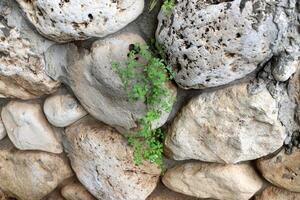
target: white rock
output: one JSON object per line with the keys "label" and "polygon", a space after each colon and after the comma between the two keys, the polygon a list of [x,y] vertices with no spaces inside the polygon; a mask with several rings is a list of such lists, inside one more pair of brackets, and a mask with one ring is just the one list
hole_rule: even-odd
{"label": "white rock", "polygon": [[300,67],[300,61],[298,60],[285,60],[285,59],[280,57],[277,62],[275,66],[272,71],[272,74],[277,81],[281,81],[283,82],[288,80],[296,71],[296,69]]}
{"label": "white rock", "polygon": [[251,1],[237,0],[200,1],[196,0],[182,0],[177,2],[171,14],[167,14],[162,10],[159,16],[159,23],[156,34],[157,40],[165,46],[171,66],[177,66],[177,73],[175,80],[179,86],[186,89],[195,88],[195,89],[220,86],[244,77],[255,70],[259,64],[268,61],[272,55],[277,55],[281,48],[287,48],[298,36],[296,30],[294,36],[291,35],[289,30],[293,25],[293,21],[297,19],[295,12],[295,7],[296,1],[281,0],[277,1],[255,0]]}
{"label": "white rock", "polygon": [[68,163],[67,159],[64,155],[60,155],[37,151],[22,151],[15,149],[11,142],[10,142],[8,138],[0,141],[0,187],[3,191],[20,200],[40,200],[51,192],[62,182],[73,175],[73,173]]}
{"label": "white rock", "polygon": [[33,1],[21,0],[17,0],[30,22],[36,27],[38,31],[46,37],[58,42],[65,42],[73,40],[79,40],[86,39],[90,37],[103,37],[118,31],[137,18],[142,13],[144,6],[144,0],[120,0],[116,1],[106,0],[72,0],[68,1],[54,0],[37,0]]}
{"label": "white rock", "polygon": [[0,5],[0,55],[1,53],[0,62],[0,97],[11,98],[31,99],[39,97],[45,94],[49,94],[55,92],[60,83],[53,80],[44,72],[45,64],[43,53],[54,43],[47,40],[32,30],[30,25],[24,19],[15,1],[5,0],[1,0]]}
{"label": "white rock", "polygon": [[145,200],[146,198],[155,188],[159,179],[160,171],[156,165],[145,162],[138,166],[135,165],[133,159],[133,149],[128,144],[127,140],[115,130],[100,122],[88,116],[66,128],[66,131],[64,139],[64,146],[70,160],[71,161],[71,165],[79,180],[87,189],[94,196],[98,199],[113,200]]}
{"label": "white rock", "polygon": [[197,163],[189,163],[180,165],[168,170],[163,177],[163,183],[169,188],[177,192],[201,198],[211,198],[221,200],[248,200],[263,186],[263,182],[252,167],[248,164],[232,165],[213,164]]}
{"label": "white rock", "polygon": [[72,183],[68,184],[62,188],[61,193],[63,197],[67,200],[96,200],[95,197],[92,196],[80,183],[76,182],[74,183]]}
{"label": "white rock", "polygon": [[202,94],[192,99],[181,111],[177,116],[169,129],[165,142],[166,147],[171,153],[173,158],[177,160],[194,159],[211,162],[226,163],[236,163],[242,161],[255,159],[274,152],[282,146],[285,138],[285,130],[278,119],[278,111],[277,102],[272,97],[266,88],[259,93],[253,95],[248,93],[247,84],[242,84],[229,87],[224,89]]}
{"label": "white rock", "polygon": [[40,150],[49,152],[54,153],[62,153],[63,149],[59,136],[59,131],[50,125],[46,119],[43,113],[42,108],[39,102],[27,101],[11,101],[2,109],[1,116],[9,137],[13,143],[18,149],[25,150]]}
{"label": "white rock", "polygon": [[52,95],[45,100],[43,108],[45,114],[49,122],[53,125],[57,127],[65,127],[75,122],[84,116],[88,114],[87,113],[79,103],[74,96],[73,96],[65,91],[60,91]]}
{"label": "white rock", "polygon": [[[53,54],[46,54],[46,59],[48,64],[47,69],[48,73],[55,79],[61,80],[71,87],[75,95],[83,107],[94,117],[103,122],[120,130],[127,131],[138,127],[138,121],[145,115],[147,107],[145,103],[141,101],[129,101],[128,94],[116,70],[112,68],[112,62],[119,62],[123,64],[127,62],[130,44],[141,43],[145,42],[140,35],[132,33],[124,32],[112,37],[108,37],[102,40],[96,40],[93,44],[90,52],[79,53],[74,45],[70,45],[67,52],[58,45],[55,51],[53,47],[51,52],[57,51],[67,56],[66,63],[48,62],[48,59],[54,61]],[[163,125],[167,120],[170,112],[163,112],[162,116],[154,123],[155,128]],[[175,99],[178,90],[171,84],[166,84]]]}

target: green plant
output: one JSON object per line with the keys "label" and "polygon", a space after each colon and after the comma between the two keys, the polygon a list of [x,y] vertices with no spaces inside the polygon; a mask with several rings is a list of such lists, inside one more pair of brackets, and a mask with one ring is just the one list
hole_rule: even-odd
{"label": "green plant", "polygon": [[164,135],[162,129],[153,129],[153,123],[161,117],[162,112],[168,112],[171,110],[174,100],[173,96],[167,87],[166,82],[173,78],[169,74],[171,69],[163,59],[154,56],[147,45],[136,43],[138,44],[130,45],[130,51],[128,55],[128,60],[123,67],[120,63],[113,63],[113,67],[118,73],[122,81],[129,98],[132,101],[142,100],[147,106],[147,112],[139,122],[140,128],[137,132],[131,133],[128,138],[129,144],[133,146],[134,150],[134,160],[137,165],[141,164],[144,159],[148,160],[161,166],[163,166],[163,145]]}
{"label": "green plant", "polygon": [[[165,14],[170,14],[172,10],[175,6],[175,0],[165,0],[162,6],[162,9]],[[158,2],[158,0],[151,0],[149,7],[149,12],[151,12],[156,6]]]}

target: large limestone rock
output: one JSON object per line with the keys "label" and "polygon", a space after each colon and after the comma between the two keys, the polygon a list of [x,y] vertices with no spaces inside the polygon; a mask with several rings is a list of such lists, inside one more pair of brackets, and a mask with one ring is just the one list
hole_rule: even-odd
{"label": "large limestone rock", "polygon": [[255,159],[273,152],[281,147],[285,138],[285,131],[278,119],[278,108],[276,102],[265,87],[260,93],[254,94],[250,94],[247,89],[247,84],[240,84],[220,90],[202,94],[192,99],[181,111],[175,119],[169,129],[165,142],[167,149],[174,159],[180,160],[189,159],[196,159],[209,162],[228,163],[236,163],[242,161]]}
{"label": "large limestone rock", "polygon": [[44,152],[22,151],[15,149],[12,144],[8,139],[0,140],[0,187],[3,191],[20,200],[39,200],[56,188],[63,180],[73,175],[71,168],[69,167],[67,159],[62,155],[52,154]]}
{"label": "large limestone rock", "polygon": [[39,102],[29,101],[11,101],[2,109],[1,116],[9,137],[10,139],[17,148],[21,150],[40,150],[49,152],[54,153],[62,153],[63,149],[60,139],[60,130],[56,129],[49,124],[45,117],[41,106]]}
{"label": "large limestone rock", "polygon": [[284,149],[282,150],[276,155],[270,158],[266,158],[260,159],[257,162],[257,166],[264,178],[266,179],[273,184],[279,187],[284,188],[290,191],[299,192],[300,192],[300,167],[299,169],[300,163],[300,150],[295,148],[294,147],[293,152],[293,153],[289,155],[285,153]]}
{"label": "large limestone rock", "polygon": [[[259,64],[266,62],[272,56],[290,45],[295,40],[292,38],[299,37],[299,33],[295,30],[294,35],[290,33],[293,28],[293,21],[297,20],[295,12],[296,8],[296,1],[281,0],[277,1],[253,0],[254,1],[236,0],[231,1],[225,0],[219,0],[215,1],[209,0],[204,1],[192,0],[183,0],[178,1],[171,14],[167,14],[162,10],[159,16],[159,24],[156,34],[157,40],[166,47],[169,57],[169,61],[173,66],[177,66],[177,74],[174,80],[184,89],[196,88],[194,89],[220,86],[244,77],[255,70]],[[294,49],[296,52],[299,48]]]}
{"label": "large limestone rock", "polygon": [[1,0],[0,5],[0,55],[1,53],[0,62],[0,97],[6,97],[26,99],[36,98],[40,96],[54,92],[59,85],[59,83],[47,76],[44,70],[45,66],[45,62],[43,56],[43,54],[53,43],[47,40],[32,30],[30,25],[24,19],[17,5],[14,1],[6,0]]}
{"label": "large limestone rock", "polygon": [[[49,56],[46,54],[46,60],[49,60],[47,68],[48,73],[55,79],[62,80],[71,87],[74,93],[84,108],[93,116],[99,120],[120,130],[129,130],[138,127],[138,120],[144,116],[147,108],[144,102],[140,101],[129,101],[128,95],[120,78],[118,73],[112,67],[112,62],[119,62],[123,64],[127,61],[127,55],[129,51],[129,45],[136,43],[144,43],[144,41],[139,35],[126,32],[94,42],[91,48],[90,52],[79,53],[75,46],[70,45],[68,52],[58,46],[49,52]],[[52,57],[54,50],[60,55],[66,55],[66,63],[54,62],[49,62],[56,60]],[[160,127],[165,123],[169,115],[169,112],[164,112],[159,120],[155,123],[155,127]],[[176,89],[173,85],[169,84],[170,92],[176,97]]]}
{"label": "large limestone rock", "polygon": [[146,162],[138,166],[135,165],[133,159],[133,150],[127,143],[126,139],[113,129],[89,117],[85,117],[72,125],[66,129],[66,135],[64,139],[64,147],[68,154],[71,161],[71,165],[81,183],[98,199],[113,200],[144,200],[155,188],[161,171],[154,164],[146,163]]}
{"label": "large limestone rock", "polygon": [[62,188],[61,193],[63,197],[67,200],[96,200],[80,183],[76,182],[74,183],[72,183],[68,184]]}
{"label": "large limestone rock", "polygon": [[79,103],[74,96],[73,96],[66,91],[62,90],[52,95],[45,100],[43,108],[45,114],[49,122],[53,125],[57,127],[65,127],[75,122],[86,115],[87,115],[87,113]]}
{"label": "large limestone rock", "polygon": [[163,183],[169,188],[177,192],[193,196],[200,198],[211,198],[221,200],[247,200],[251,198],[257,191],[261,189],[263,183],[262,181],[251,166],[247,164],[233,165],[212,164],[198,163],[185,163],[187,164],[180,165],[168,170],[165,174],[163,178]]}
{"label": "large limestone rock", "polygon": [[260,195],[256,196],[255,200],[296,200],[300,199],[300,193],[291,192],[283,189],[271,186],[270,186],[266,188]]}
{"label": "large limestone rock", "polygon": [[69,1],[53,0],[36,0],[32,1],[22,0],[17,0],[31,23],[36,27],[38,31],[46,37],[58,42],[65,42],[73,40],[79,40],[86,39],[90,37],[103,37],[118,31],[137,18],[142,13],[144,6],[144,0],[123,0],[119,1],[103,0],[102,1],[96,0]]}

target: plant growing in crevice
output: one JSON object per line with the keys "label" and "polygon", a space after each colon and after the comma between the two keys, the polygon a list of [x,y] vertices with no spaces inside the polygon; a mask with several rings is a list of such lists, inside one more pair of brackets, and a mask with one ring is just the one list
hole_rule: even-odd
{"label": "plant growing in crevice", "polygon": [[[164,0],[163,4],[161,8],[164,13],[165,14],[169,15],[175,6],[176,3],[175,0]],[[159,0],[151,0],[149,7],[149,12],[150,12],[155,8],[158,3]]]}
{"label": "plant growing in crevice", "polygon": [[131,133],[128,138],[129,144],[133,146],[134,150],[134,160],[137,165],[141,164],[144,159],[157,164],[163,167],[163,146],[164,134],[161,129],[153,129],[153,123],[160,118],[163,112],[168,112],[171,110],[174,100],[173,96],[167,86],[166,82],[172,79],[172,75],[169,75],[172,70],[166,63],[163,59],[157,57],[152,53],[147,45],[137,43],[129,46],[130,51],[128,54],[128,59],[124,67],[119,63],[113,63],[113,67],[119,75],[130,100],[133,101],[143,101],[147,106],[147,111],[143,118],[139,120],[140,129],[136,133]]}

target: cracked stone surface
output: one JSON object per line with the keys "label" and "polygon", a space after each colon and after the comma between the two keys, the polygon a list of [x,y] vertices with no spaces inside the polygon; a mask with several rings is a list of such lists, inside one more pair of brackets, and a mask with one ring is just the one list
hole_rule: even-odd
{"label": "cracked stone surface", "polygon": [[138,200],[145,199],[155,188],[159,179],[160,174],[160,170],[155,164],[151,164],[145,161],[144,163],[138,166],[135,165],[133,159],[133,149],[128,144],[126,139],[115,130],[100,122],[90,117],[84,117],[84,118],[67,128],[64,139],[64,146],[70,160],[72,167],[81,183],[86,187],[89,192],[98,199],[113,200]]}
{"label": "cracked stone surface", "polygon": [[281,52],[286,52],[291,56],[291,60],[295,59],[294,53],[299,47],[295,41],[300,39],[298,28],[297,28],[296,1],[282,0],[256,0],[252,1],[244,0],[236,0],[230,1],[226,0],[218,1],[207,0],[199,2],[198,0],[180,0],[176,5],[171,14],[167,15],[162,11],[159,16],[159,23],[156,35],[157,40],[165,46],[169,57],[169,61],[176,69],[177,73],[175,80],[180,87],[187,89],[199,89],[224,85],[244,77],[255,70],[260,66],[270,59],[273,55],[277,55]]}
{"label": "cracked stone surface", "polygon": [[134,20],[142,13],[144,6],[144,0],[75,0],[35,0],[31,1],[25,0],[17,0],[29,20],[41,34],[50,39],[59,42],[66,42],[74,40],[80,40],[87,39],[91,37],[104,37],[121,29]]}
{"label": "cracked stone surface", "polygon": [[30,99],[39,97],[45,94],[53,93],[59,85],[59,82],[53,80],[44,72],[45,63],[43,55],[47,48],[54,43],[47,40],[32,30],[32,28],[23,17],[15,1],[3,0],[0,3],[0,40],[1,38],[0,47],[0,97],[11,98]]}

